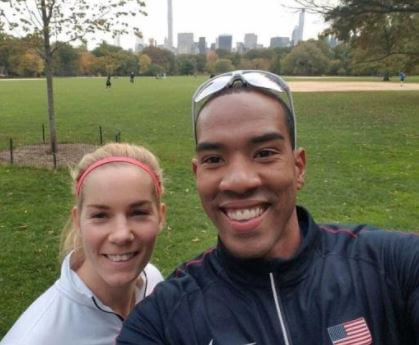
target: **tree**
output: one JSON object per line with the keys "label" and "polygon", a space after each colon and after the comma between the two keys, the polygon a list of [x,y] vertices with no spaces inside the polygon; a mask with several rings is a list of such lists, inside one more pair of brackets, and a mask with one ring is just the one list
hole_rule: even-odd
{"label": "tree", "polygon": [[176,62],[177,60],[178,70],[179,74],[184,75],[193,75],[196,71],[196,60],[194,55],[183,54],[178,56],[177,55]]}
{"label": "tree", "polygon": [[[85,40],[87,36],[98,32],[109,33],[113,35],[128,33],[129,27],[127,17],[135,17],[140,14],[144,14],[145,3],[140,0],[10,0],[6,1],[2,0],[0,4],[0,15],[8,25],[9,30],[19,30],[27,33],[31,33],[42,41],[42,47],[38,50],[44,61],[47,87],[48,113],[50,136],[51,151],[54,155],[57,150],[57,142],[53,86],[53,54],[62,47],[61,43],[54,44],[52,40],[62,38],[61,42],[66,43]],[[132,29],[136,35],[140,35],[139,29],[133,25]]]}
{"label": "tree", "polygon": [[147,73],[150,67],[152,62],[150,57],[146,54],[141,54],[139,58],[139,63],[140,73],[143,74]]}
{"label": "tree", "polygon": [[[165,49],[158,48],[153,46],[149,46],[143,49],[142,53],[148,55],[151,59],[153,65],[157,65],[161,66],[162,70],[157,74],[165,73],[170,74],[174,74],[175,70],[175,58],[174,54],[170,51]],[[153,70],[157,70],[154,67]]]}
{"label": "tree", "polygon": [[317,42],[313,40],[308,40],[310,41],[303,42],[294,47],[291,51],[283,60],[283,70],[285,74],[300,75],[319,75],[325,73],[327,70],[329,59],[325,55],[323,51],[319,48]]}
{"label": "tree", "polygon": [[357,54],[357,62],[370,62],[384,60],[392,56],[407,56],[409,61],[407,65],[415,65],[419,60],[419,0],[391,0],[387,1],[379,0],[341,0],[337,5],[335,0],[332,4],[326,0],[293,0],[298,4],[310,11],[323,14],[325,20],[331,23],[331,27],[328,32],[334,34],[340,39],[350,44],[353,49],[358,49],[366,54]]}
{"label": "tree", "polygon": [[217,74],[222,73],[228,72],[234,70],[234,67],[231,61],[232,60],[222,58],[218,60],[217,61],[215,64],[215,71]]}
{"label": "tree", "polygon": [[79,68],[78,66],[79,72],[83,75],[91,75],[95,72],[97,64],[97,57],[90,52],[86,51],[81,51],[79,57],[79,62],[78,60]]}

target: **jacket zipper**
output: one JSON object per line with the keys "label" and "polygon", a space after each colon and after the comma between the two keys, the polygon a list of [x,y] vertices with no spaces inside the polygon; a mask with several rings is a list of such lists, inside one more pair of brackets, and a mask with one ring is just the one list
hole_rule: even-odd
{"label": "jacket zipper", "polygon": [[287,331],[285,326],[285,322],[281,309],[277,292],[277,287],[276,289],[273,273],[269,273],[271,285],[272,290],[276,309],[278,316],[285,344],[286,345],[291,345]]}

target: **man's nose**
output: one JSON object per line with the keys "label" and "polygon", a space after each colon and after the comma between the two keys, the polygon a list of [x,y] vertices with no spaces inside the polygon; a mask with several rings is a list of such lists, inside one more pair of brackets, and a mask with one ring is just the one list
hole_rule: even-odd
{"label": "man's nose", "polygon": [[241,194],[258,187],[261,185],[261,180],[257,168],[254,164],[249,158],[240,156],[232,159],[228,162],[226,166],[225,173],[222,178],[220,185],[220,189],[223,191],[229,191]]}
{"label": "man's nose", "polygon": [[124,245],[130,242],[134,239],[134,235],[131,228],[130,227],[128,219],[124,216],[120,215],[122,216],[116,216],[114,220],[114,223],[109,236],[109,241],[115,244],[120,245]]}

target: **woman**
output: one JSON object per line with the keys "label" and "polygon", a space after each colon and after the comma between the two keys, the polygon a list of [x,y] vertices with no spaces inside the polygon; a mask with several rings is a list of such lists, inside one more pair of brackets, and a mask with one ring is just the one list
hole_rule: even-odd
{"label": "woman", "polygon": [[68,227],[64,231],[61,251],[63,258],[60,278],[24,312],[2,341],[0,345],[44,345],[91,344],[110,345],[114,343],[124,320],[135,305],[153,290],[154,286],[163,279],[159,271],[149,263],[157,236],[165,223],[165,206],[160,199],[163,192],[162,173],[156,157],[145,148],[127,144],[112,143],[104,146],[91,153],[84,156],[72,174],[75,202]]}

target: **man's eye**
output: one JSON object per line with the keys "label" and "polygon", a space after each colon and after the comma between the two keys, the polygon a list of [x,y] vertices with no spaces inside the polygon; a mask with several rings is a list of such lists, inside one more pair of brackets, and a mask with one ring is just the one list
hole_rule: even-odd
{"label": "man's eye", "polygon": [[256,153],[256,158],[267,158],[272,156],[276,154],[276,152],[272,150],[262,150]]}
{"label": "man's eye", "polygon": [[205,164],[218,164],[222,161],[220,157],[216,156],[209,156],[211,157],[206,157],[202,159],[202,163]]}

